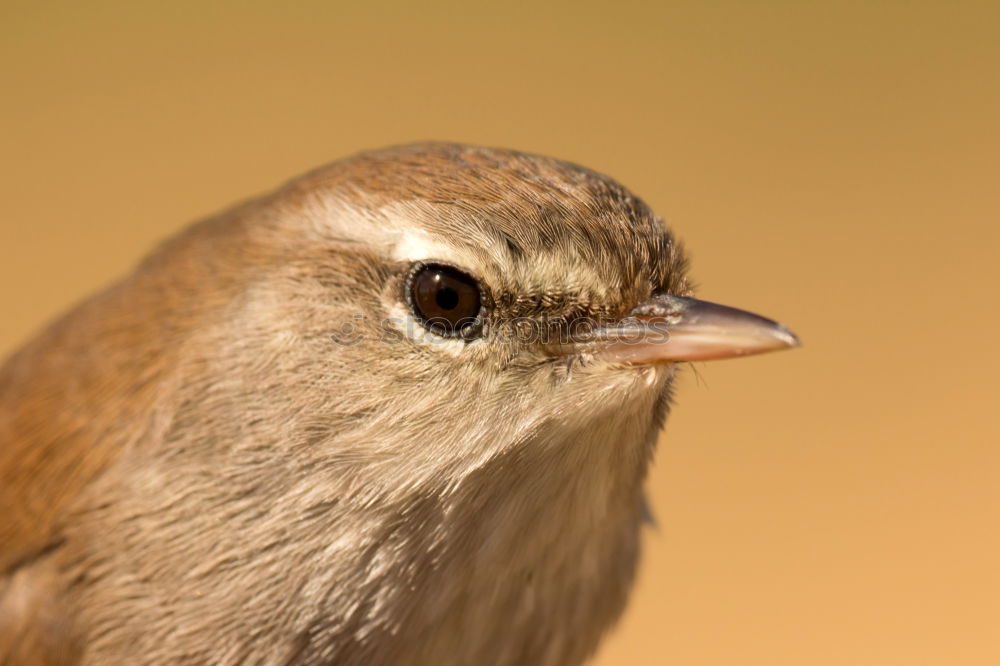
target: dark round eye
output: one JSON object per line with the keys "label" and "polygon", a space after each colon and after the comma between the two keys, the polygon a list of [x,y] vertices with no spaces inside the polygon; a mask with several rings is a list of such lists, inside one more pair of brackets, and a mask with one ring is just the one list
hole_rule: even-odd
{"label": "dark round eye", "polygon": [[470,333],[478,325],[482,304],[480,287],[473,277],[452,267],[436,264],[423,264],[416,267],[412,273],[409,282],[409,300],[414,313],[424,326],[439,334],[449,336],[458,336]]}

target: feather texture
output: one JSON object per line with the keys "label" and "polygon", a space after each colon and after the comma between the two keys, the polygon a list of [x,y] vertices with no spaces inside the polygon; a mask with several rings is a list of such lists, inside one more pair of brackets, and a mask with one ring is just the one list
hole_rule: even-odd
{"label": "feather texture", "polygon": [[[134,273],[64,316],[7,360],[0,371],[0,660],[9,664],[579,664],[622,610],[634,572],[644,508],[641,483],[669,400],[671,366],[613,367],[579,358],[567,364],[510,332],[516,321],[622,315],[655,292],[688,293],[683,253],[663,224],[640,200],[606,177],[574,165],[515,152],[445,144],[419,144],[359,155],[307,175],[270,194],[195,225],[157,249]],[[409,315],[403,295],[407,270],[417,259],[452,263],[478,278],[491,297],[483,333],[472,341],[436,340]]]}

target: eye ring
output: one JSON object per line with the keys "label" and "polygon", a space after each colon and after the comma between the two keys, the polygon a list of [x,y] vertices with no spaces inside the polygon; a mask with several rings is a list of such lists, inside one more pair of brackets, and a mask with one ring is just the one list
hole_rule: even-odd
{"label": "eye ring", "polygon": [[443,262],[418,262],[411,267],[405,283],[405,299],[413,316],[429,331],[445,337],[470,339],[478,333],[482,326],[482,315],[486,309],[487,297],[479,281],[467,272]]}

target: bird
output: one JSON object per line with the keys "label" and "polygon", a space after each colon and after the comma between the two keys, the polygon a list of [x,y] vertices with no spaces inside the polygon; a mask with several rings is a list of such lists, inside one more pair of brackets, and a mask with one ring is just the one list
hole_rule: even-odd
{"label": "bird", "polygon": [[642,200],[608,176],[568,162],[506,149],[431,142],[379,149],[343,158],[187,228],[154,249],[130,274],[65,314],[11,355],[0,370],[0,663],[14,665],[194,664],[331,665],[576,665],[588,659],[624,609],[635,576],[646,509],[644,482],[680,368],[689,363],[796,347],[799,341],[786,327],[762,316],[695,298],[684,246]]}

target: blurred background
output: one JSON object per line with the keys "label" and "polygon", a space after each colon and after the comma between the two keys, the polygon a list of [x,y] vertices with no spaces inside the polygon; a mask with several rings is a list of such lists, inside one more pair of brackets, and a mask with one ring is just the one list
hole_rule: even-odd
{"label": "blurred background", "polygon": [[644,565],[629,611],[597,655],[596,664],[726,665],[1000,664],[1000,428],[998,420],[1000,241],[1000,39],[1000,5],[994,2],[635,2],[599,3],[245,2],[0,2],[0,6],[0,126],[0,354],[5,355],[66,307],[126,272],[153,244],[184,225],[309,169],[362,149],[422,139],[443,139],[516,148],[576,161],[616,177],[644,197],[687,242],[702,297],[774,315],[800,333],[804,349],[770,356],[704,365],[684,375],[649,484],[659,528],[645,535]]}

